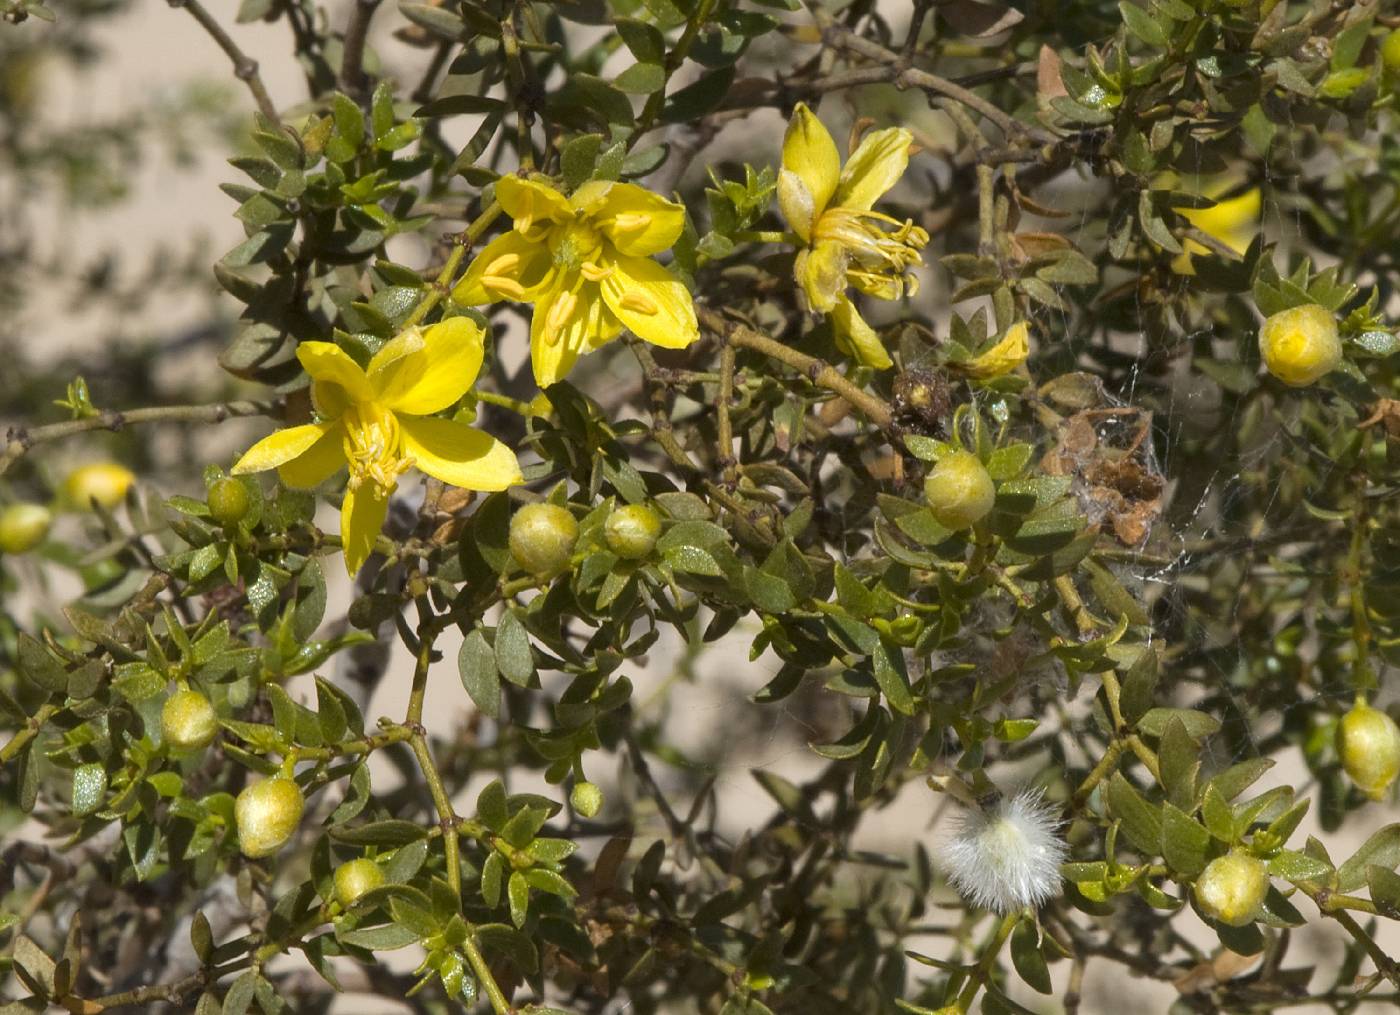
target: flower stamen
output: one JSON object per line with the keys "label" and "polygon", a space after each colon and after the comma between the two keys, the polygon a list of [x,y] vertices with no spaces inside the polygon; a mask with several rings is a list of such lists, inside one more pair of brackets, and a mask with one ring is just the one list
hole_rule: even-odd
{"label": "flower stamen", "polygon": [[647,315],[656,315],[659,311],[659,306],[651,297],[644,293],[636,291],[630,291],[624,294],[620,302],[621,307],[630,311]]}

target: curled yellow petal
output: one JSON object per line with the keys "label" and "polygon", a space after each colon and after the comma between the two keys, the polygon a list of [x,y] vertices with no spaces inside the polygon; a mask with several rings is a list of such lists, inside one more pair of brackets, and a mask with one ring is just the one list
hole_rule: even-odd
{"label": "curled yellow petal", "polygon": [[799,254],[795,267],[797,279],[806,296],[810,309],[823,313],[831,312],[847,287],[846,268],[848,261],[847,248],[838,241],[824,241]]}
{"label": "curled yellow petal", "polygon": [[314,381],[337,385],[344,389],[351,401],[367,401],[373,396],[364,370],[340,347],[330,342],[310,341],[301,343],[296,350],[299,361]]}
{"label": "curled yellow petal", "polygon": [[[840,157],[830,133],[805,103],[798,103],[783,139],[782,168],[795,176],[802,184],[811,200],[811,215],[807,220],[820,216],[835,192],[840,178]],[[795,195],[791,180],[787,186],[789,199],[784,199],[784,186],[780,176],[779,191],[780,204],[786,218]],[[796,220],[788,217],[789,225],[805,239],[802,218],[799,214]],[[804,198],[792,207],[795,214],[806,204]]]}
{"label": "curled yellow petal", "polygon": [[908,130],[901,128],[887,128],[867,134],[845,165],[835,194],[834,203],[845,208],[862,211],[871,209],[876,201],[894,187],[907,169],[912,136]]}
{"label": "curled yellow petal", "polygon": [[1003,376],[1020,366],[1027,358],[1029,353],[1028,336],[1028,325],[1022,320],[1012,325],[1001,340],[985,352],[971,360],[949,365],[966,375],[979,380],[987,380]]}
{"label": "curled yellow petal", "polygon": [[323,436],[300,455],[277,466],[279,476],[284,484],[294,488],[309,489],[317,486],[347,463],[344,450],[345,428],[343,422],[339,420],[327,428]]}
{"label": "curled yellow petal", "polygon": [[568,200],[556,189],[539,181],[508,175],[498,180],[495,187],[496,198],[521,232],[527,231],[535,222],[546,221],[565,223],[574,216]]}
{"label": "curled yellow petal", "polygon": [[831,313],[837,345],[863,365],[885,370],[892,365],[892,361],[875,331],[867,323],[849,298],[843,295],[837,299]]}

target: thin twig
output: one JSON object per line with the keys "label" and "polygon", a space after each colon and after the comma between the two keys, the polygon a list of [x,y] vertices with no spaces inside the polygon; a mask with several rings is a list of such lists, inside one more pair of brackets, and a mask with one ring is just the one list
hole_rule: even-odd
{"label": "thin twig", "polygon": [[363,58],[367,42],[369,26],[381,0],[354,0],[344,39],[340,81],[346,92],[363,100],[368,94],[368,80],[363,68]]}
{"label": "thin twig", "polygon": [[0,476],[4,474],[35,445],[68,437],[80,433],[98,430],[119,431],[126,425],[153,422],[179,422],[220,423],[232,418],[271,414],[277,406],[276,402],[238,401],[205,405],[166,406],[120,411],[104,411],[95,416],[32,428],[18,425],[8,428],[4,449],[0,453]]}
{"label": "thin twig", "polygon": [[236,77],[245,82],[263,115],[273,123],[280,122],[279,114],[260,76],[258,62],[247,55],[198,0],[167,0],[171,8],[185,8],[214,40],[232,61]]}
{"label": "thin twig", "polygon": [[750,328],[727,319],[717,312],[706,308],[697,308],[699,318],[704,327],[734,344],[757,351],[787,364],[800,372],[814,384],[828,389],[844,398],[882,429],[889,429],[894,416],[891,407],[881,399],[859,388],[833,367],[824,361],[797,351]]}

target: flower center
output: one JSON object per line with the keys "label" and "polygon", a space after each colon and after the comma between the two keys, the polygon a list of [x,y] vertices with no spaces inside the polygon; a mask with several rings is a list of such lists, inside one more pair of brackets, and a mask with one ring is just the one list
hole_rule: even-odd
{"label": "flower center", "polygon": [[349,488],[354,490],[367,480],[375,487],[381,497],[386,497],[396,489],[398,477],[415,463],[411,457],[400,457],[401,435],[399,424],[393,413],[374,403],[361,403],[351,407],[345,414],[346,434],[343,447],[349,464]]}
{"label": "flower center", "polygon": [[917,279],[908,269],[924,264],[920,252],[929,240],[928,233],[910,220],[902,222],[878,212],[857,210],[837,206],[827,209],[817,221],[812,240],[814,244],[823,241],[837,242],[853,260],[847,269],[848,277],[863,291],[881,298],[897,299],[907,291],[912,296],[917,290]]}
{"label": "flower center", "polygon": [[565,272],[572,272],[578,270],[586,263],[595,265],[602,251],[602,238],[598,231],[592,226],[584,222],[574,221],[564,228],[560,237],[553,245],[552,250],[554,264]]}

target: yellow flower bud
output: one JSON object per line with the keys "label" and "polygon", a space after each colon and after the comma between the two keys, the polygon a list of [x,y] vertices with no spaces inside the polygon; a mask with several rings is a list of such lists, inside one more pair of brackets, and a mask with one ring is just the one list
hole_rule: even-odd
{"label": "yellow flower bud", "polygon": [[614,510],[609,516],[604,525],[605,540],[610,550],[624,559],[634,560],[642,558],[650,554],[661,531],[661,520],[655,511],[646,505],[625,505]]}
{"label": "yellow flower bud", "polygon": [[571,803],[575,811],[584,818],[593,818],[600,811],[604,801],[603,793],[596,784],[586,781],[579,781],[573,786],[570,796]]}
{"label": "yellow flower bud", "polygon": [[1266,367],[1270,373],[1288,385],[1300,387],[1310,385],[1337,367],[1343,358],[1336,317],[1320,305],[1307,304],[1273,314],[1264,323],[1259,334],[1259,347]]}
{"label": "yellow flower bud", "polygon": [[235,818],[241,852],[249,858],[267,857],[278,851],[294,834],[303,814],[305,803],[301,788],[291,779],[281,775],[254,783],[241,791],[235,802]]}
{"label": "yellow flower bud", "polygon": [[1337,748],[1347,775],[1360,790],[1373,799],[1380,800],[1400,774],[1400,728],[1388,714],[1366,704],[1357,704],[1342,718],[1337,729]]}
{"label": "yellow flower bud", "polygon": [[5,507],[0,513],[0,551],[11,554],[25,553],[37,546],[46,538],[52,519],[51,511],[41,505],[30,503],[16,503]]}
{"label": "yellow flower bud", "polygon": [[925,479],[924,489],[926,498],[938,523],[955,531],[969,528],[984,517],[992,508],[995,498],[995,487],[986,469],[976,455],[965,451],[958,451],[943,457]]}
{"label": "yellow flower bud", "polygon": [[247,513],[250,502],[248,490],[242,481],[231,477],[224,477],[213,483],[207,492],[207,502],[212,518],[221,525],[229,526],[237,524]]}
{"label": "yellow flower bud", "polygon": [[528,573],[541,578],[551,577],[563,570],[568,564],[578,536],[578,523],[566,508],[548,503],[534,503],[520,508],[511,520],[508,539],[510,551],[518,564]]}
{"label": "yellow flower bud", "polygon": [[1270,884],[1264,863],[1248,853],[1233,851],[1211,861],[1196,881],[1194,890],[1197,903],[1202,911],[1212,919],[1233,927],[1241,927],[1250,924],[1257,916]]}
{"label": "yellow flower bud", "polygon": [[204,748],[211,742],[218,728],[218,721],[212,705],[204,695],[196,691],[186,689],[178,691],[165,702],[161,714],[161,725],[163,740],[176,752],[190,752]]}
{"label": "yellow flower bud", "polygon": [[94,502],[107,509],[119,505],[136,477],[131,471],[116,463],[102,462],[79,467],[69,474],[64,483],[64,492],[67,500],[75,507],[82,510],[90,510]]}
{"label": "yellow flower bud", "polygon": [[342,907],[349,907],[367,893],[384,884],[385,876],[381,867],[373,860],[366,858],[360,858],[341,864],[335,871],[333,877],[335,896]]}

